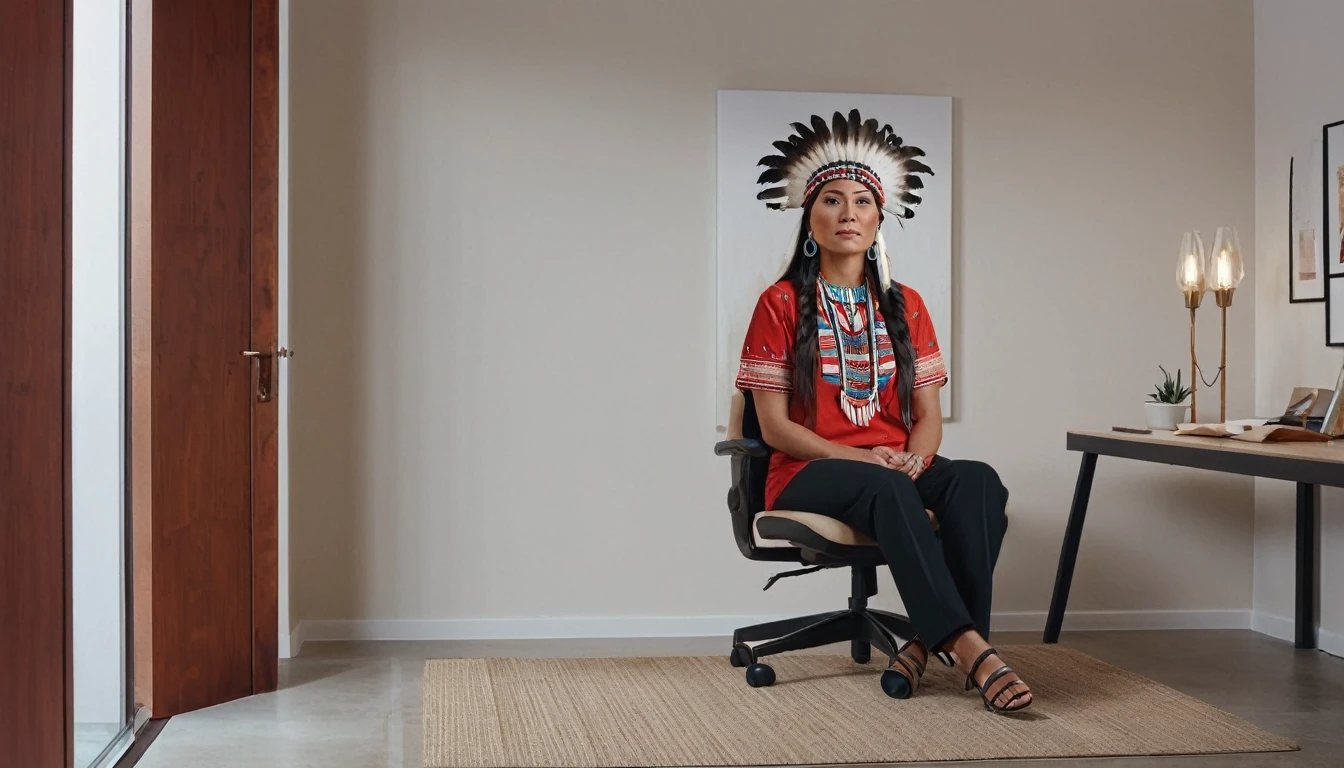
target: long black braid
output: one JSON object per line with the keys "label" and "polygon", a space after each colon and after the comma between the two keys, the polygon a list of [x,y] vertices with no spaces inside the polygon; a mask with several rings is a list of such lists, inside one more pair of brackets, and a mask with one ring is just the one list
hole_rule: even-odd
{"label": "long black braid", "polygon": [[804,406],[807,426],[815,427],[816,376],[819,354],[817,314],[817,296],[820,258],[815,256],[810,258],[803,258],[797,269],[790,270],[798,304],[795,334],[794,364],[792,373],[794,396]]}
{"label": "long black braid", "polygon": [[[902,287],[893,280],[877,292],[878,305],[894,350],[897,366],[897,394],[901,408],[901,420],[908,430],[913,427],[912,408],[914,373],[914,348],[906,316],[905,297]],[[873,286],[880,286],[877,262],[866,259],[866,271]],[[877,375],[874,371],[874,382]]]}
{"label": "long black braid", "polygon": [[[802,221],[793,256],[782,279],[790,279],[798,301],[793,358],[793,397],[803,405],[808,427],[815,427],[816,381],[819,354],[817,322],[817,287],[820,265],[820,255],[808,257],[803,249],[809,236],[806,225],[817,195],[803,207]],[[878,307],[884,319],[896,355],[898,396],[901,406],[901,417],[907,429],[912,427],[911,404],[914,376],[914,352],[905,312],[904,291],[893,281],[876,292]],[[865,260],[865,270],[873,286],[881,286],[876,261]],[[877,372],[873,372],[875,386]]]}

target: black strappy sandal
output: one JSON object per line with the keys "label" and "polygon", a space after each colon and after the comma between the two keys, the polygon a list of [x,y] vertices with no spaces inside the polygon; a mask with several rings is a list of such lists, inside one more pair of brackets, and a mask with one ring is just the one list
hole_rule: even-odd
{"label": "black strappy sandal", "polygon": [[925,659],[923,663],[914,658],[908,658],[902,655],[909,648],[919,639],[916,637],[907,642],[899,648],[893,661],[900,664],[907,674],[903,674],[893,666],[882,672],[881,685],[885,693],[893,698],[902,699],[910,698],[918,689],[927,664],[927,648]]}
{"label": "black strappy sandal", "polygon": [[[991,655],[997,655],[997,651],[991,647],[982,653],[973,665],[967,677],[966,690],[970,690],[974,686],[980,694],[987,710],[1000,714],[1009,714],[1019,712],[1028,708],[1031,702],[1023,706],[1014,708],[1010,706],[1019,699],[1031,694],[1030,690],[1022,680],[1018,679],[1009,683],[996,693],[992,700],[987,696],[987,692],[997,680],[1008,674],[1014,673],[1013,669],[1005,663],[988,677],[983,686],[974,684],[975,675],[980,665]],[[994,703],[1013,686],[1021,686],[1027,690],[1017,692],[1002,705]]]}

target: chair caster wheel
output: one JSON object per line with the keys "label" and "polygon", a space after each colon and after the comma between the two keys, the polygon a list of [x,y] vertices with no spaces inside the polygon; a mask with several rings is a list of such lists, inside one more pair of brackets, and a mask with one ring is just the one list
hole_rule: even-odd
{"label": "chair caster wheel", "polygon": [[854,662],[858,664],[867,664],[871,659],[871,651],[866,645],[863,651],[853,650],[852,649],[851,656]]}
{"label": "chair caster wheel", "polygon": [[888,696],[897,699],[908,699],[912,694],[910,683],[902,674],[893,670],[887,670],[882,673],[880,682],[883,690]]}
{"label": "chair caster wheel", "polygon": [[746,674],[746,680],[749,685],[755,688],[766,687],[773,685],[776,679],[775,673],[772,667],[758,662],[747,667]]}
{"label": "chair caster wheel", "polygon": [[746,667],[750,665],[752,661],[750,652],[748,648],[741,646],[733,647],[730,657],[730,662],[733,667],[740,668]]}

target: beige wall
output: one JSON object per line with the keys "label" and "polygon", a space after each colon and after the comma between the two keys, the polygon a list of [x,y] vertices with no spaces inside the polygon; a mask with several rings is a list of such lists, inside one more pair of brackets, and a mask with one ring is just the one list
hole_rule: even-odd
{"label": "beige wall", "polygon": [[[1344,79],[1339,76],[1338,30],[1344,27],[1344,6],[1332,0],[1279,0],[1255,3],[1255,141],[1257,246],[1259,279],[1256,296],[1257,409],[1266,414],[1281,412],[1294,385],[1334,388],[1344,352],[1324,345],[1324,303],[1288,304],[1287,185],[1289,158],[1319,136],[1324,124],[1344,119]],[[1256,481],[1256,521],[1254,604],[1257,628],[1287,639],[1292,638],[1294,609],[1295,491],[1289,482]],[[1322,490],[1320,553],[1321,584],[1319,616],[1321,648],[1344,656],[1344,593],[1332,588],[1344,568],[1344,493],[1329,487]],[[1320,206],[1319,197],[1306,203]]]}
{"label": "beige wall", "polygon": [[[841,572],[787,580],[762,593],[771,566],[745,561],[732,544],[724,499],[729,463],[714,456],[713,305],[715,89],[823,90],[947,95],[955,99],[954,329],[957,420],[947,426],[944,453],[993,462],[1012,489],[1012,521],[996,581],[999,626],[1042,626],[1079,458],[1063,449],[1065,430],[1139,423],[1160,363],[1188,371],[1187,318],[1173,279],[1181,231],[1233,224],[1254,244],[1252,16],[1250,2],[989,2],[423,2],[292,0],[292,344],[304,353],[292,370],[292,610],[295,620],[407,624],[312,624],[311,635],[722,632],[741,616],[842,608],[849,581]],[[1100,464],[1071,606],[1081,612],[1139,611],[1079,617],[1072,625],[1246,625],[1251,604],[1253,506],[1250,480],[1104,459]],[[1241,302],[1230,317],[1230,411],[1252,407],[1254,301]],[[1211,374],[1219,345],[1212,313],[1205,313],[1199,344]],[[885,574],[880,605],[898,604]]]}

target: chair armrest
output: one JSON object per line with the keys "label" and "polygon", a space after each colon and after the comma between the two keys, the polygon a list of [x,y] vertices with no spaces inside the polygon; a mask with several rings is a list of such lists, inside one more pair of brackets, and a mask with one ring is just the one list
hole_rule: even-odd
{"label": "chair armrest", "polygon": [[727,440],[716,443],[714,451],[716,456],[749,456],[758,457],[767,455],[767,448],[762,441],[752,439],[740,438],[742,439]]}

